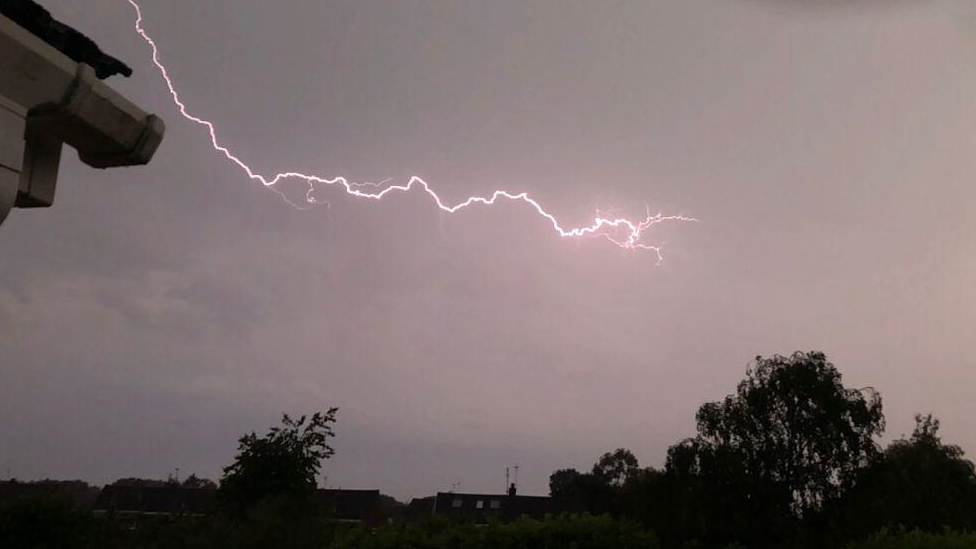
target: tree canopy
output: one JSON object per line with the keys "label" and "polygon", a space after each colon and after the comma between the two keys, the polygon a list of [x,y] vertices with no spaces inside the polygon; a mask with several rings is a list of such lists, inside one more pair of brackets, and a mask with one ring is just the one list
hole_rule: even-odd
{"label": "tree canopy", "polygon": [[309,417],[303,415],[296,420],[285,414],[280,425],[272,428],[262,437],[253,432],[239,439],[239,451],[233,463],[224,469],[219,488],[221,500],[235,510],[243,511],[256,504],[273,499],[287,499],[302,500],[313,496],[322,461],[332,456],[334,452],[328,442],[334,435],[333,428],[337,407],[324,412],[318,412]]}
{"label": "tree canopy", "polygon": [[884,431],[881,396],[870,389],[851,389],[843,386],[840,374],[821,352],[798,352],[790,356],[758,357],[735,392],[720,402],[705,403],[696,414],[698,430],[697,444],[716,452],[726,452],[740,456],[744,475],[782,486],[790,499],[790,506],[799,513],[817,509],[826,500],[839,494],[841,487],[851,482],[859,469],[868,464],[877,452],[875,438]]}
{"label": "tree canopy", "polygon": [[719,402],[704,403],[696,414],[698,435],[669,449],[666,468],[671,477],[685,479],[685,489],[697,493],[694,503],[706,529],[720,537],[743,529],[742,524],[753,523],[757,535],[771,537],[775,531],[786,536],[796,520],[816,513],[827,502],[840,496],[854,481],[859,471],[870,463],[879,452],[874,439],[884,431],[881,397],[871,389],[852,389],[844,386],[839,372],[821,352],[797,352],[790,356],[757,357],[734,393]]}
{"label": "tree canopy", "polygon": [[941,423],[930,414],[924,415],[919,414],[915,416],[916,426],[911,436],[893,441],[878,460],[863,471],[857,487],[848,494],[837,512],[842,516],[854,518],[848,528],[856,532],[865,533],[884,527],[903,527],[934,531],[947,527],[963,529],[976,529],[976,471],[972,462],[966,459],[960,446],[943,444],[938,432]]}
{"label": "tree canopy", "polygon": [[605,483],[614,486],[622,486],[628,478],[634,475],[639,468],[637,459],[630,450],[623,448],[619,448],[612,452],[605,453],[594,465],[592,470],[592,474],[600,479]]}

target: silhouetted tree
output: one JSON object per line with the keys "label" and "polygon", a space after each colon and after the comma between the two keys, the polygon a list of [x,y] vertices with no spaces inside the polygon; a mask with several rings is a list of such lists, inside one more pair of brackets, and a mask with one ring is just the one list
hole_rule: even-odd
{"label": "silhouetted tree", "polygon": [[668,479],[664,471],[649,467],[634,469],[628,476],[626,481],[618,491],[614,514],[620,517],[635,520],[645,524],[660,535],[672,538],[674,519],[669,516],[678,511],[678,503],[668,485]]}
{"label": "silhouetted tree", "polygon": [[575,469],[561,469],[551,473],[549,481],[550,495],[555,498],[572,498],[578,496],[578,481],[581,473]]}
{"label": "silhouetted tree", "polygon": [[333,407],[324,413],[316,413],[310,417],[303,416],[296,420],[284,414],[281,426],[272,428],[265,436],[259,437],[253,432],[239,439],[239,452],[233,464],[225,468],[219,490],[220,500],[234,512],[243,513],[259,504],[266,506],[275,502],[286,502],[293,512],[302,513],[312,512],[311,499],[314,495],[317,475],[324,459],[328,459],[334,453],[328,442],[334,434],[332,429],[337,409]]}
{"label": "silhouetted tree", "polygon": [[623,486],[626,480],[638,470],[639,466],[638,461],[631,451],[623,448],[619,448],[611,453],[609,452],[604,454],[593,467],[592,474],[600,479],[607,484],[613,486]]}
{"label": "silhouetted tree", "polygon": [[938,434],[939,420],[930,415],[916,415],[916,426],[910,438],[901,438],[891,443],[880,458],[863,473],[857,487],[848,494],[839,508],[839,516],[847,520],[851,534],[866,534],[884,527],[903,527],[934,532],[945,528],[976,529],[976,474],[973,463],[963,457],[964,453],[959,446],[943,444]]}
{"label": "silhouetted tree", "polygon": [[215,482],[209,479],[197,477],[195,474],[190,474],[181,484],[182,488],[201,489],[214,489],[218,487]]}
{"label": "silhouetted tree", "polygon": [[584,511],[594,514],[612,513],[619,514],[626,507],[621,499],[625,482],[639,471],[637,459],[629,450],[621,448],[611,452],[605,453],[593,466],[590,473],[581,473],[575,469],[565,469],[554,472],[550,477],[550,494],[560,500],[560,504],[569,510]]}
{"label": "silhouetted tree", "polygon": [[748,473],[745,453],[730,445],[712,445],[697,439],[687,439],[669,448],[666,465],[665,486],[666,499],[674,502],[674,507],[667,509],[663,517],[653,517],[651,523],[662,530],[662,538],[682,540],[703,540],[712,543],[748,542],[754,534],[780,539],[794,522],[790,511],[788,493],[773,494],[777,487],[766,479]]}
{"label": "silhouetted tree", "polygon": [[705,538],[749,542],[756,545],[777,543],[775,538],[787,536],[800,519],[814,516],[826,501],[838,498],[878,453],[874,438],[884,430],[881,397],[873,391],[844,388],[839,373],[822,352],[797,353],[790,356],[758,357],[735,392],[720,402],[705,403],[696,414],[698,435],[670,449],[666,471],[676,478],[688,480],[695,502],[697,527]]}

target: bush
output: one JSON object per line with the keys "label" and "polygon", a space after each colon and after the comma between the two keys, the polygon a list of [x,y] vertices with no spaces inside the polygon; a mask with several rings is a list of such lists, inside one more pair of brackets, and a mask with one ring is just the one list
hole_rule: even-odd
{"label": "bush", "polygon": [[335,549],[534,549],[659,549],[655,535],[634,524],[615,520],[606,516],[575,515],[541,520],[523,518],[511,523],[493,523],[488,525],[452,524],[437,519],[418,525],[395,525],[374,530],[356,529],[341,537],[334,546]]}
{"label": "bush", "polygon": [[76,509],[70,499],[55,497],[24,498],[0,509],[0,547],[11,549],[52,549],[78,547],[83,547],[94,529],[90,515]]}
{"label": "bush", "polygon": [[976,548],[976,533],[957,532],[947,529],[940,533],[930,533],[917,530],[910,531],[898,530],[891,531],[884,529],[860,542],[849,544],[847,549],[971,549]]}

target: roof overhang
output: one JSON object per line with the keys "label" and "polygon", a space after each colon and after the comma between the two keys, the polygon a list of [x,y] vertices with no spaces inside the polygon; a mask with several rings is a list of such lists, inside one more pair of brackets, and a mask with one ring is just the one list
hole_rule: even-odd
{"label": "roof overhang", "polygon": [[144,111],[96,77],[95,70],[86,64],[76,62],[8,18],[0,15],[0,99],[0,224],[11,207],[46,207],[53,203],[54,193],[62,144],[68,144],[77,150],[81,160],[89,166],[103,168],[147,164],[161,143],[165,128],[161,119]]}

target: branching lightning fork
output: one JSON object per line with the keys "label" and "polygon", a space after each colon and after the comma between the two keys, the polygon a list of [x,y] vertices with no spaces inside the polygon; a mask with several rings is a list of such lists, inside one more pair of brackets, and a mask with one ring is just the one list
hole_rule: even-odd
{"label": "branching lightning fork", "polygon": [[[158,69],[176,106],[183,117],[206,128],[213,148],[245,172],[250,179],[257,181],[277,193],[288,203],[296,208],[305,209],[316,203],[314,192],[317,185],[337,186],[343,188],[347,194],[360,198],[378,200],[391,193],[406,192],[418,188],[429,196],[439,209],[448,213],[453,213],[474,204],[493,205],[501,199],[525,203],[546,219],[560,237],[601,237],[622,248],[648,250],[656,253],[659,262],[662,258],[660,246],[642,243],[643,232],[657,224],[668,221],[695,221],[694,218],[679,215],[647,214],[643,220],[631,220],[624,218],[595,217],[591,225],[574,228],[564,228],[556,218],[525,192],[514,193],[506,190],[496,190],[489,196],[473,196],[453,205],[446,204],[425,180],[412,176],[406,184],[383,186],[387,182],[365,184],[352,182],[341,176],[330,178],[291,171],[279,173],[273,176],[265,176],[257,173],[224,145],[220,143],[214,123],[190,113],[180,96],[166,68],[161,61],[159,47],[142,26],[143,17],[140,6],[133,0],[127,0],[136,13],[135,30],[151,48],[153,63]],[[304,205],[293,202],[275,185],[281,181],[294,178],[305,181],[309,187]],[[366,187],[382,190],[362,190]]]}

